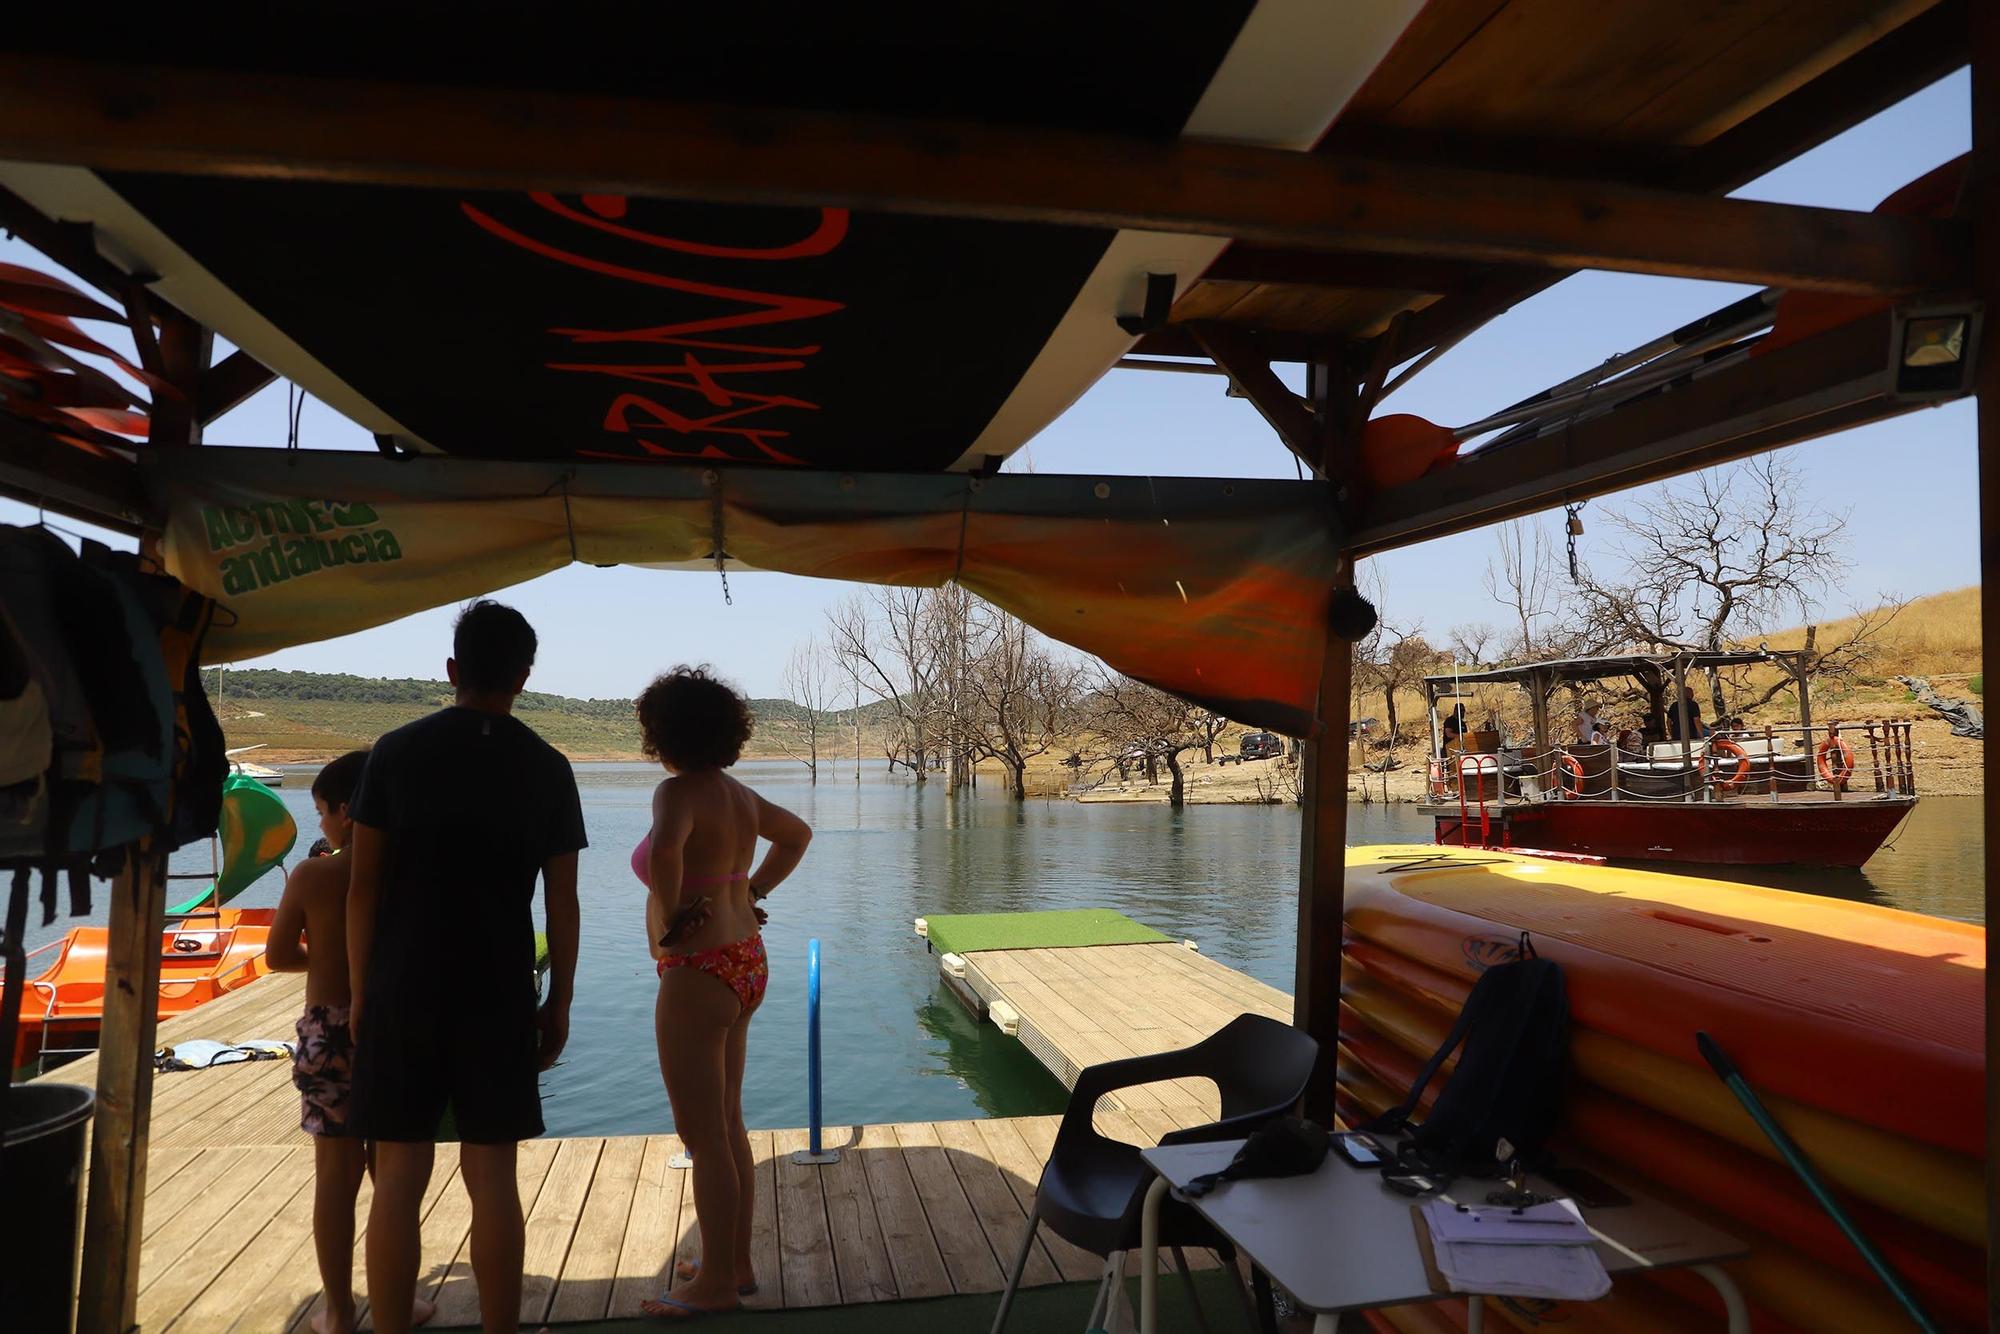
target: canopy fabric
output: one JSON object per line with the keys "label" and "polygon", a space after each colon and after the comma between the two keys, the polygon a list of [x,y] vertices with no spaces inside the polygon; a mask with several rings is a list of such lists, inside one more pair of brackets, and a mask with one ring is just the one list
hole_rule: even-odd
{"label": "canopy fabric", "polygon": [[719,545],[727,568],[932,588],[953,580],[1058,640],[1100,657],[1115,669],[1244,723],[1307,736],[1324,652],[1326,604],[1340,561],[1330,490],[1319,482],[824,472],[792,469],[537,464],[261,450],[188,449],[147,455],[148,490],[160,508],[167,569],[236,613],[234,626],[217,625],[205,646],[209,661],[233,661],[366,628],[419,610],[471,598],[577,562],[713,569]]}
{"label": "canopy fabric", "polygon": [[1627,674],[1658,682],[1678,664],[1690,671],[1758,664],[1777,660],[1775,653],[1759,650],[1707,652],[1691,651],[1674,654],[1631,654],[1536,662],[1496,668],[1467,670],[1424,677],[1429,685],[1458,685],[1508,683],[1526,684],[1538,676],[1551,682],[1587,681]]}

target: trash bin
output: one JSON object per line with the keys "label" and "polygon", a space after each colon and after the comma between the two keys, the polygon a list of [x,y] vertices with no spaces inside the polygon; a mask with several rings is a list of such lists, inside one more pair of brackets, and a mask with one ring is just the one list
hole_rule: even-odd
{"label": "trash bin", "polygon": [[77,1267],[84,1143],[95,1097],[90,1087],[58,1084],[23,1084],[5,1090],[4,1148],[0,1148],[0,1194],[10,1220],[8,1252],[0,1270],[0,1310],[9,1329],[61,1332],[71,1331]]}

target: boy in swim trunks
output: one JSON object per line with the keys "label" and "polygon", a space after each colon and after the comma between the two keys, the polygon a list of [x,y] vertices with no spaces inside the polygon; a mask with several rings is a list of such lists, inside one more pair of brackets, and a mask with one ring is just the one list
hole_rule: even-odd
{"label": "boy in swim trunks", "polygon": [[[350,804],[367,760],[367,751],[355,751],[328,764],[314,780],[311,791],[323,838],[333,853],[309,857],[291,873],[272,924],[266,958],[272,970],[306,973],[306,1007],[297,1024],[298,1049],[292,1077],[302,1096],[302,1128],[315,1138],[314,1241],[325,1294],[325,1307],[310,1323],[316,1334],[345,1334],[356,1325],[351,1281],[355,1203],[365,1164],[365,1142],[350,1135],[348,1121],[351,1081],[350,991],[345,921],[350,859],[339,854],[352,840]],[[430,1302],[416,1301],[412,1319],[419,1324],[431,1314]]]}

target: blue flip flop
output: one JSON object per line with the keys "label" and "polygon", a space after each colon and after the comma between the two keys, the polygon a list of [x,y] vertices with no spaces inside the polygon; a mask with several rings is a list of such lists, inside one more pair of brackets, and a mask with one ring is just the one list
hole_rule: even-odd
{"label": "blue flip flop", "polygon": [[676,1322],[694,1320],[705,1317],[726,1314],[742,1308],[714,1308],[700,1307],[672,1297],[668,1294],[663,1293],[653,1301],[653,1305],[673,1308],[688,1314],[668,1317],[653,1316],[649,1318],[670,1320]]}

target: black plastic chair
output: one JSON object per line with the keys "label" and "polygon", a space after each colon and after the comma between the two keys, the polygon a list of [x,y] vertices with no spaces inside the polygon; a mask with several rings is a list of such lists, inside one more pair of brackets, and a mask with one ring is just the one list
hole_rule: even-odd
{"label": "black plastic chair", "polygon": [[[1168,1133],[1161,1145],[1243,1138],[1271,1119],[1289,1113],[1305,1091],[1318,1058],[1318,1043],[1301,1030],[1259,1015],[1245,1013],[1191,1048],[1093,1065],[1079,1074],[1038,1187],[1026,1232],[997,1311],[991,1334],[1001,1334],[1038,1227],[1044,1225],[1068,1242],[1101,1258],[1138,1247],[1145,1192],[1153,1178],[1137,1147],[1099,1135],[1091,1125],[1098,1098],[1118,1089],[1170,1079],[1209,1078],[1219,1087],[1221,1120]],[[1192,1301],[1195,1293],[1181,1250],[1192,1245],[1217,1250],[1234,1276],[1234,1248],[1190,1208],[1167,1197],[1160,1215],[1160,1246],[1173,1252]]]}

